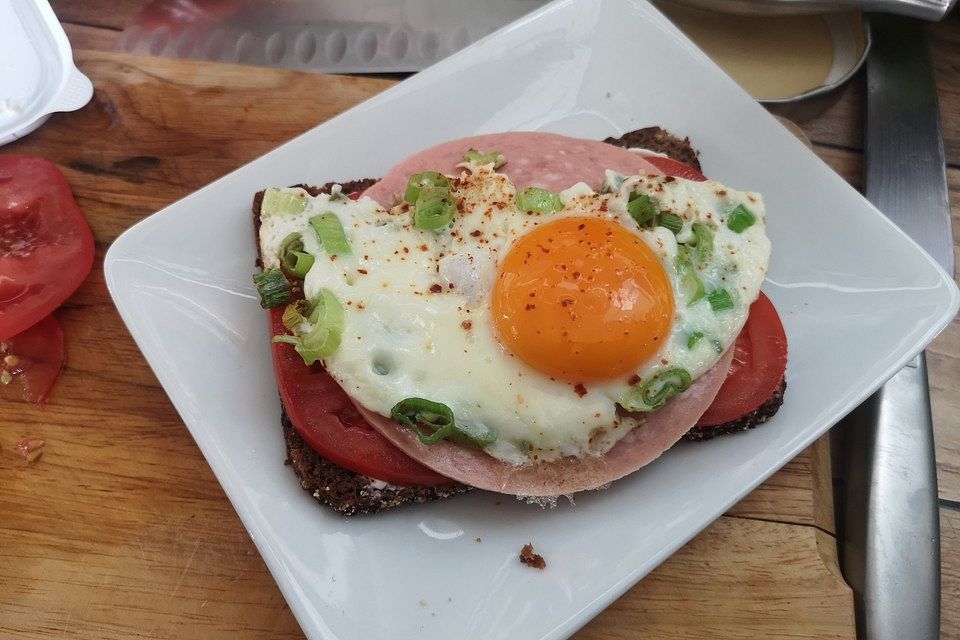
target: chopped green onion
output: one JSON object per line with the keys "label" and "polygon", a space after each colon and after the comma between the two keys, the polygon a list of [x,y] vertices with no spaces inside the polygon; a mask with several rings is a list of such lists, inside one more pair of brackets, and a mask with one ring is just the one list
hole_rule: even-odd
{"label": "chopped green onion", "polygon": [[291,294],[291,288],[289,283],[283,273],[280,269],[273,269],[253,275],[253,282],[257,289],[260,296],[260,304],[263,309],[277,307],[287,303]]}
{"label": "chopped green onion", "polygon": [[627,209],[632,218],[636,221],[639,226],[644,227],[650,226],[654,222],[657,212],[649,195],[641,194],[628,201]]}
{"label": "chopped green onion", "polygon": [[417,200],[422,189],[429,188],[438,188],[446,190],[450,190],[452,186],[450,179],[446,176],[434,171],[427,171],[410,176],[404,196],[404,200],[413,205]]}
{"label": "chopped green onion", "polygon": [[341,223],[338,217],[332,212],[326,212],[310,219],[309,223],[316,233],[319,240],[328,255],[346,255],[351,253],[350,245],[347,240]]}
{"label": "chopped green onion", "polygon": [[[306,365],[310,365],[333,354],[341,343],[344,321],[343,309],[336,297],[329,289],[322,289],[320,297],[310,304],[313,305],[306,322],[313,326],[307,333],[298,335],[275,335],[272,342],[292,344],[297,352],[303,359]],[[292,311],[288,319],[285,311],[285,321],[294,319]]]}
{"label": "chopped green onion", "polygon": [[314,264],[315,260],[314,256],[304,252],[296,251],[285,255],[284,260],[284,264],[290,272],[300,278],[304,278]]}
{"label": "chopped green onion", "polygon": [[651,412],[662,408],[668,399],[686,390],[690,385],[692,380],[688,371],[682,368],[671,368],[659,372],[640,386],[636,386],[630,391],[625,399],[625,408],[631,411]]}
{"label": "chopped green onion", "polygon": [[281,261],[288,272],[302,279],[313,265],[315,260],[315,257],[303,251],[304,247],[302,237],[299,233],[291,233],[281,242],[280,255]]}
{"label": "chopped green onion", "polygon": [[[463,444],[471,444],[482,447],[493,443],[498,435],[488,428],[466,430],[456,424],[452,411],[444,404],[416,397],[400,401],[391,409],[391,417],[399,423],[412,429],[420,440],[427,445],[434,445],[443,440],[449,438]],[[429,428],[431,433],[426,433],[421,429],[421,425]]]}
{"label": "chopped green onion", "polygon": [[449,191],[439,188],[425,188],[420,191],[414,209],[413,224],[416,228],[436,231],[449,224],[457,212],[457,202]]}
{"label": "chopped green onion", "polygon": [[695,221],[692,226],[692,230],[694,237],[694,245],[698,261],[702,263],[708,261],[712,254],[713,250],[713,235],[709,228],[704,224]]}
{"label": "chopped green onion", "polygon": [[706,293],[704,285],[702,281],[693,270],[688,268],[683,272],[680,282],[681,290],[685,295],[688,307],[703,298]]}
{"label": "chopped green onion", "polygon": [[498,151],[494,151],[485,153],[475,149],[469,149],[464,155],[464,160],[476,164],[483,165],[493,163],[495,170],[506,163],[506,159],[504,155]]}
{"label": "chopped green onion", "polygon": [[704,333],[700,331],[697,331],[690,334],[688,338],[687,345],[687,349],[693,349],[699,342],[704,336]]}
{"label": "chopped green onion", "polygon": [[679,274],[688,269],[692,268],[693,261],[692,260],[692,250],[687,244],[678,244],[677,249],[677,254],[674,261],[675,267]]}
{"label": "chopped green onion", "polygon": [[719,311],[732,309],[734,305],[730,295],[725,289],[721,288],[713,291],[706,296],[711,306],[714,311]]}
{"label": "chopped green onion", "polygon": [[664,213],[660,216],[659,225],[668,229],[675,235],[679,234],[683,226],[683,219],[676,215],[669,213]]}
{"label": "chopped green onion", "polygon": [[736,233],[741,233],[748,228],[753,225],[756,221],[754,214],[741,204],[731,211],[727,220],[727,226]]}
{"label": "chopped green onion", "polygon": [[528,213],[551,213],[561,210],[563,206],[558,194],[552,192],[548,190],[537,187],[527,187],[516,195],[516,203],[519,210]]}
{"label": "chopped green onion", "polygon": [[301,304],[306,301],[299,300],[288,305],[284,310],[282,317],[282,322],[287,329],[294,332],[304,320],[301,310]]}
{"label": "chopped green onion", "polygon": [[268,188],[264,192],[261,202],[260,215],[289,214],[297,214],[303,211],[307,205],[306,195],[301,191],[291,191],[274,188]]}

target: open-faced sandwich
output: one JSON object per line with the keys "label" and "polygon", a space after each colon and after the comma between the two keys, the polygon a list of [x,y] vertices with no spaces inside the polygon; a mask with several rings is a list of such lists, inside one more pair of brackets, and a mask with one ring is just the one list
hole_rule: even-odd
{"label": "open-faced sandwich", "polygon": [[704,178],[689,142],[652,127],[602,142],[531,131],[486,135],[448,142],[413,155],[381,178],[314,187],[270,188],[256,195],[254,209],[262,271],[254,277],[264,307],[269,308],[274,364],[284,410],[282,418],[290,461],[305,488],[321,501],[347,514],[448,496],[471,487],[521,496],[557,496],[601,487],[648,464],[683,437],[701,439],[754,426],[775,413],[783,399],[786,341],[776,311],[760,291],[770,256],[763,199]]}

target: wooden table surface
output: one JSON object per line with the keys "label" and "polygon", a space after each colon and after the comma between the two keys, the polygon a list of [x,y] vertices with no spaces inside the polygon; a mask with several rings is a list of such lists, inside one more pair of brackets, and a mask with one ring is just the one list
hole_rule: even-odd
{"label": "wooden table surface", "polygon": [[[128,225],[387,85],[387,81],[355,79],[81,52],[77,60],[99,88],[92,104],[80,112],[56,116],[38,132],[4,151],[44,156],[61,164],[97,237],[98,261],[88,281],[58,314],[68,336],[68,365],[47,409],[38,410],[0,396],[0,414],[19,418],[0,432],[0,513],[11,514],[0,520],[0,637],[279,637],[298,637],[300,632],[268,573],[198,450],[124,329],[106,294],[100,269],[105,248]],[[644,635],[658,638],[853,637],[849,590],[836,573],[827,449],[821,442],[759,488],[584,629],[577,637],[607,639]],[[960,637],[960,534],[960,392],[960,329],[955,322],[931,348],[930,361],[938,439],[944,572],[943,637]],[[829,112],[803,125],[820,155],[853,184],[859,183],[862,84],[854,83]],[[960,20],[933,28],[956,224],[960,168]],[[53,3],[77,49],[109,49],[136,2],[124,0],[107,12],[89,9],[99,3]],[[43,459],[31,466],[11,451],[18,438],[37,431],[51,442]],[[326,98],[306,106],[284,99],[308,91]]]}

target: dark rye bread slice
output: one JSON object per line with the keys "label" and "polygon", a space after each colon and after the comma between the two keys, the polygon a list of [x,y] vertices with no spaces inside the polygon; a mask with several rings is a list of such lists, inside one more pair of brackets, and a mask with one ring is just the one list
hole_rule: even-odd
{"label": "dark rye bread slice", "polygon": [[764,423],[777,413],[783,402],[786,385],[786,379],[782,378],[777,388],[771,396],[754,411],[738,419],[713,426],[695,427],[682,437],[686,441],[706,441],[715,437],[734,433],[754,428],[759,425]]}
{"label": "dark rye bread slice", "polygon": [[[345,515],[374,512],[411,503],[421,503],[469,491],[470,487],[458,483],[436,488],[384,486],[369,477],[350,471],[331,462],[312,449],[295,430],[285,410],[281,406],[281,419],[288,456],[286,461],[294,470],[302,487],[322,503]],[[657,152],[701,170],[697,152],[693,148],[688,138],[680,138],[659,127],[649,127],[624,134],[618,138],[607,138],[604,142],[625,148],[640,147]],[[692,429],[684,438],[690,440],[706,440],[716,436],[752,428],[764,422],[777,411],[782,403],[785,381],[782,381],[778,391],[755,411],[737,420],[717,426]],[[341,184],[342,192],[348,194],[367,189],[378,180],[371,178],[338,183],[330,182],[318,187],[302,184],[298,185],[313,196],[330,192],[334,184]],[[256,194],[253,201],[254,228],[258,235],[260,223],[259,213],[263,195],[262,191]]]}
{"label": "dark rye bread slice", "polygon": [[660,127],[649,127],[626,133],[618,138],[609,137],[603,142],[616,146],[627,148],[643,148],[660,153],[676,161],[681,162],[702,172],[702,168],[698,158],[699,152],[694,149],[688,137],[682,139]]}

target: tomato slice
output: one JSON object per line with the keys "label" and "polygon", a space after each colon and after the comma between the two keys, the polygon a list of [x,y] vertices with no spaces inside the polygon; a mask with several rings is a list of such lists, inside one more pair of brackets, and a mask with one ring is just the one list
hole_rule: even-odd
{"label": "tomato slice", "polygon": [[[273,343],[272,348],[274,365],[281,397],[288,415],[298,433],[310,447],[329,460],[352,471],[394,484],[412,486],[434,486],[451,484],[452,480],[435,472],[415,461],[393,445],[361,417],[348,396],[327,372],[317,365],[307,366],[291,345]],[[271,336],[288,332],[282,322],[282,308],[270,309]]]}
{"label": "tomato slice", "polygon": [[751,305],[748,318],[734,345],[735,353],[731,367],[717,397],[698,422],[696,426],[712,426],[736,420],[755,410],[775,392],[784,376],[787,359],[787,342],[785,333],[776,309],[768,298],[761,292],[759,298]]}
{"label": "tomato slice", "polygon": [[86,219],[74,200],[69,184],[55,165],[43,159],[13,156],[0,156],[0,340],[4,340],[21,332],[51,313],[75,291],[91,270],[94,256],[94,240]]}
{"label": "tomato slice", "polygon": [[39,321],[26,330],[0,342],[0,381],[2,387],[19,386],[26,401],[40,404],[44,403],[61,369],[65,359],[64,334],[57,320],[51,315]]}
{"label": "tomato slice", "polygon": [[706,181],[707,179],[704,175],[697,170],[681,162],[666,157],[652,156],[643,156],[644,160],[648,161],[665,174],[669,176],[681,178],[694,181]]}

